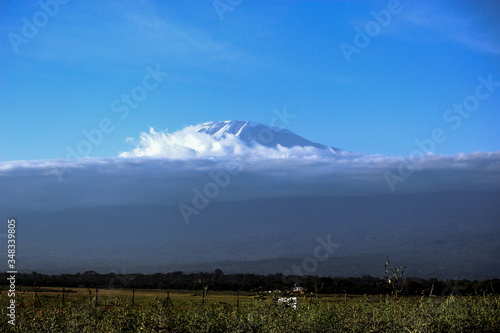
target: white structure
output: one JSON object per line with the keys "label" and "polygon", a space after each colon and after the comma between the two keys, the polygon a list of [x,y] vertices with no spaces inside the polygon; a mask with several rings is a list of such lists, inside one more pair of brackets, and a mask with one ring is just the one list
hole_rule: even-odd
{"label": "white structure", "polygon": [[297,309],[298,307],[298,297],[282,297],[278,298],[278,304],[282,305],[286,307],[290,307],[294,309]]}

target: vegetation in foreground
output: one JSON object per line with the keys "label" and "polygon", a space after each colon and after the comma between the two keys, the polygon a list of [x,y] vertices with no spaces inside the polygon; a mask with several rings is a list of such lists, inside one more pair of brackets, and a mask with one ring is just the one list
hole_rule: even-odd
{"label": "vegetation in foreground", "polygon": [[492,295],[475,296],[421,297],[400,297],[396,300],[391,296],[351,296],[341,295],[326,297],[301,296],[298,310],[274,304],[272,298],[246,295],[237,300],[234,295],[213,295],[196,302],[189,301],[191,293],[174,293],[167,299],[164,291],[156,293],[164,297],[153,296],[150,291],[135,291],[134,301],[124,293],[132,291],[115,291],[118,296],[111,296],[100,290],[99,298],[89,293],[85,297],[86,288],[79,291],[63,300],[60,294],[45,297],[41,292],[41,299],[33,293],[23,295],[16,312],[16,326],[7,323],[7,296],[2,292],[0,331],[5,332],[225,332],[500,332],[500,297]]}
{"label": "vegetation in foreground", "polygon": [[[387,257],[385,279],[368,277],[352,278],[285,277],[279,274],[266,276],[246,275],[224,275],[219,269],[213,274],[203,273],[186,275],[181,272],[166,274],[101,275],[92,271],[81,274],[62,276],[51,276],[36,274],[20,274],[15,296],[15,326],[10,324],[8,304],[13,300],[0,285],[0,332],[371,332],[500,332],[500,297],[496,296],[499,280],[477,281],[447,281],[406,279],[405,266],[392,267]],[[277,297],[299,297],[299,309],[278,304]],[[190,290],[176,290],[166,291],[163,287],[190,286]],[[65,288],[57,287],[58,282],[64,282]],[[290,287],[297,286],[297,279],[303,287]]]}

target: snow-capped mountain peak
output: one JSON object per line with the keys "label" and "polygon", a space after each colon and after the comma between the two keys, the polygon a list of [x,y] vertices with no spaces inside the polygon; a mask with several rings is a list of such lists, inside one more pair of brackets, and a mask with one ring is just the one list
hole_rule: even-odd
{"label": "snow-capped mountain peak", "polygon": [[344,152],[340,149],[331,147],[310,141],[286,129],[269,126],[255,122],[237,120],[231,121],[209,122],[192,126],[188,126],[172,133],[165,131],[155,131],[152,127],[148,133],[142,132],[139,140],[135,142],[136,147],[132,151],[120,153],[119,157],[162,157],[183,159],[188,158],[210,158],[218,156],[263,156],[269,158],[278,158],[322,156],[331,156],[331,152]]}
{"label": "snow-capped mountain peak", "polygon": [[[305,147],[309,146],[322,149],[330,148],[324,145],[310,141],[286,129],[269,126],[255,122],[238,120],[228,121],[210,122],[205,123],[196,131],[199,133],[205,133],[210,135],[214,138],[219,140],[225,138],[229,135],[233,135],[250,146],[257,144],[269,147],[276,147],[278,144],[284,147],[290,148],[296,146]],[[340,150],[337,147],[331,149]]]}

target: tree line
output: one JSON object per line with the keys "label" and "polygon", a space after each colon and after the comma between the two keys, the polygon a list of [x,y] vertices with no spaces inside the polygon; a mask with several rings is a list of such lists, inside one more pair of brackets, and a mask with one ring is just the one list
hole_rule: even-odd
{"label": "tree line", "polygon": [[[180,271],[167,273],[145,274],[136,273],[132,274],[120,274],[112,273],[100,274],[94,271],[88,271],[83,273],[50,275],[35,273],[17,273],[16,278],[16,286],[33,286],[44,287],[88,288],[131,289],[197,290],[207,289],[218,291],[240,291],[257,292],[276,291],[289,292],[295,287],[301,286],[304,293],[327,294],[366,294],[371,295],[391,293],[391,287],[386,278],[373,277],[366,275],[359,277],[329,277],[307,276],[285,276],[279,273],[266,275],[250,274],[224,274],[219,268],[212,273],[184,273]],[[495,294],[500,288],[500,279],[494,279],[481,281],[459,280],[445,280],[413,278],[406,278],[402,288],[402,294],[411,295],[433,295],[437,296],[454,294],[459,295],[474,295]],[[0,280],[3,284],[7,284],[8,273],[0,273]]]}

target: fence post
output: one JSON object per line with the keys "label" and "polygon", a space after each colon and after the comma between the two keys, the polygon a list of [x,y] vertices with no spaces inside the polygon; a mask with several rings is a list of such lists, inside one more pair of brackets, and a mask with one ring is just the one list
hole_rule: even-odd
{"label": "fence post", "polygon": [[35,288],[34,285],[32,288],[34,292],[33,300],[34,304],[34,307],[41,307],[41,302],[37,294],[37,293],[40,288],[40,287]]}

